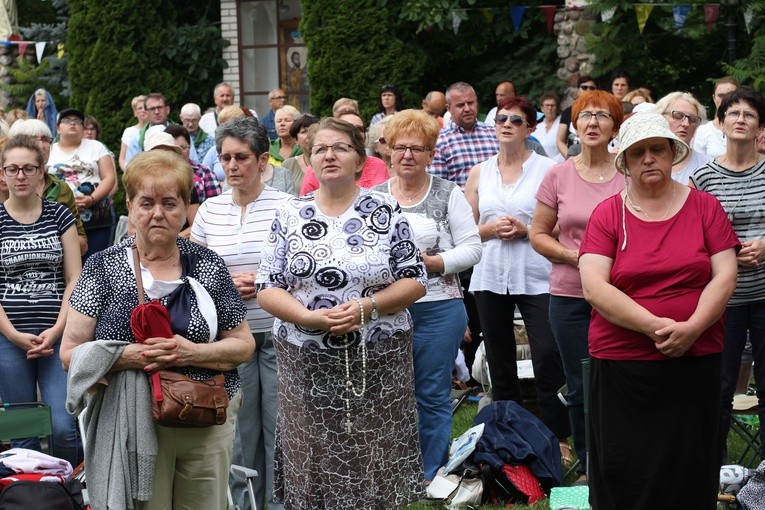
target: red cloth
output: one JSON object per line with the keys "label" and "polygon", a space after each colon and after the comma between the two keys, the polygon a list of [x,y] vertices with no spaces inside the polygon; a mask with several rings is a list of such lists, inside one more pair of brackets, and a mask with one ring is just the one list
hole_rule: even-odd
{"label": "red cloth", "polygon": [[[362,169],[362,174],[357,183],[358,187],[371,188],[386,181],[390,178],[387,168],[381,159],[373,156],[367,156],[365,163]],[[307,167],[304,178],[298,195],[302,196],[319,188],[319,182],[312,167]]]}
{"label": "red cloth", "polygon": [[[148,303],[141,304],[135,307],[131,313],[131,329],[135,338],[139,343],[143,343],[149,338],[171,338],[174,336],[172,330],[170,316],[166,307],[157,300],[153,300]],[[159,374],[155,372],[151,375],[153,396],[156,401],[163,401],[159,377]]]}
{"label": "red cloth", "polygon": [[[622,197],[618,194],[604,201],[596,207],[587,226],[579,252],[599,254],[614,260],[611,272],[611,283],[653,314],[685,322],[695,311],[701,294],[711,277],[710,256],[740,244],[722,207],[715,196],[691,188],[688,198],[676,215],[664,221],[646,222],[627,210],[626,217],[627,247],[621,252],[624,235],[622,224]],[[591,355],[600,359],[623,360],[664,360],[668,358],[657,350],[654,342],[647,335],[611,324],[593,309],[589,332],[589,350]],[[723,348],[724,315],[700,336],[685,355],[698,356],[721,352]]]}
{"label": "red cloth", "polygon": [[65,481],[64,477],[57,475],[34,473],[22,473],[9,476],[8,477],[0,478],[0,488],[3,488],[12,483],[19,481],[50,482],[55,482],[62,483]]}

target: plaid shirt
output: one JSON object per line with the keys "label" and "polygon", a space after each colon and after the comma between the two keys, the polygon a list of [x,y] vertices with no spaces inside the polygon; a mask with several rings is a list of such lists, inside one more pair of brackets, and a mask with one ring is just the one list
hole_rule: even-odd
{"label": "plaid shirt", "polygon": [[470,133],[452,122],[441,130],[435,148],[435,153],[431,164],[428,170],[431,174],[454,182],[464,189],[468,174],[471,168],[477,164],[486,160],[500,152],[494,129],[481,122],[477,122]]}
{"label": "plaid shirt", "polygon": [[221,194],[222,190],[220,183],[215,175],[208,167],[192,161],[191,163],[194,173],[194,184],[196,192],[199,198],[200,203],[207,199]]}
{"label": "plaid shirt", "polygon": [[192,142],[194,144],[197,154],[198,160],[202,161],[209,149],[215,146],[215,140],[213,136],[208,134],[200,128],[199,128]]}

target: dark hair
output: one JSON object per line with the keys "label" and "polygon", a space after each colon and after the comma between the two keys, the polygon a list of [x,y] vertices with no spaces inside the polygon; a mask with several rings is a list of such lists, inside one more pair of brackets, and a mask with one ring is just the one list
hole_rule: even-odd
{"label": "dark hair", "polygon": [[289,133],[292,138],[296,140],[298,135],[301,130],[319,122],[319,120],[314,116],[310,114],[301,114],[296,116],[290,128]]}
{"label": "dark hair", "polygon": [[765,126],[765,98],[758,92],[748,86],[743,86],[723,96],[720,106],[716,113],[717,118],[720,123],[724,122],[725,115],[730,106],[739,102],[744,102],[756,110],[759,117],[758,124],[760,127]]}
{"label": "dark hair", "polygon": [[400,93],[394,84],[387,84],[383,85],[378,96],[378,108],[380,113],[385,113],[385,109],[382,103],[382,94],[386,92],[394,93],[395,99],[395,110],[400,111],[404,109],[403,105],[403,101]]}
{"label": "dark hair", "polygon": [[254,117],[236,117],[226,122],[218,127],[215,132],[216,149],[221,153],[222,143],[226,138],[231,137],[247,143],[250,149],[259,158],[263,153],[268,152],[270,143],[266,129]]}
{"label": "dark hair", "polygon": [[174,138],[176,138],[180,136],[184,138],[188,144],[191,144],[190,134],[184,126],[175,124],[171,124],[166,127],[164,131],[169,134]]}
{"label": "dark hair", "polygon": [[627,82],[627,86],[631,88],[631,78],[630,74],[626,71],[621,69],[616,69],[618,70],[613,71],[610,77],[610,85],[618,78],[624,78]]}
{"label": "dark hair", "polygon": [[579,87],[583,84],[591,81],[597,84],[597,82],[592,76],[586,75],[580,75],[577,79],[577,87]]}
{"label": "dark hair", "polygon": [[101,135],[102,131],[100,124],[94,116],[89,115],[84,118],[83,125],[85,129],[89,125],[93,125],[95,129],[96,133],[96,140],[100,140]]}
{"label": "dark hair", "polygon": [[5,165],[6,154],[13,149],[26,149],[34,153],[39,167],[45,172],[45,157],[36,138],[28,135],[19,134],[11,137],[7,139],[0,153],[0,166]]}
{"label": "dark hair", "polygon": [[504,109],[518,108],[524,113],[529,128],[534,129],[537,124],[537,110],[530,100],[523,96],[515,96],[506,98],[498,105],[497,112]]}
{"label": "dark hair", "polygon": [[168,106],[167,102],[163,94],[161,93],[155,92],[151,92],[153,93],[150,93],[145,96],[144,105],[145,106],[149,99],[157,100],[161,100],[165,106]]}
{"label": "dark hair", "polygon": [[542,94],[539,99],[539,106],[541,107],[544,102],[544,101],[549,100],[551,99],[555,101],[556,105],[556,107],[559,106],[560,101],[558,95],[554,92],[550,91]]}

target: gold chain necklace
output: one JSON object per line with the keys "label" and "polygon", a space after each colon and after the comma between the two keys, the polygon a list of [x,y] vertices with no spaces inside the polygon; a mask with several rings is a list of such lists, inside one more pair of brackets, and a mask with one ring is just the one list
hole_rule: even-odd
{"label": "gold chain necklace", "polygon": [[676,187],[673,183],[672,195],[666,210],[661,218],[657,219],[652,218],[651,216],[638,205],[634,202],[630,195],[630,190],[628,189],[626,193],[627,200],[631,207],[637,212],[641,213],[650,221],[661,221],[665,219],[668,215],[673,204],[676,190]]}
{"label": "gold chain necklace", "polygon": [[406,196],[403,191],[400,185],[400,177],[398,177],[396,183],[398,190],[400,195],[404,198],[410,203],[421,193],[429,182],[429,178],[426,178],[422,186],[415,194],[410,197]]}

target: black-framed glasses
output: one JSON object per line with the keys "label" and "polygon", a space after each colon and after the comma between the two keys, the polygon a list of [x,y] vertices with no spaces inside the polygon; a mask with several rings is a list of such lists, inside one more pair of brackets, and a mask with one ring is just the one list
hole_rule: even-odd
{"label": "black-framed glasses", "polygon": [[405,154],[408,149],[412,154],[414,156],[422,155],[430,150],[430,148],[424,146],[416,145],[409,146],[396,144],[392,147],[392,151],[397,154]]}
{"label": "black-framed glasses", "polygon": [[156,112],[154,113],[161,111],[166,108],[166,105],[160,105],[162,106],[145,107],[145,110],[151,112]]}
{"label": "black-framed glasses", "polygon": [[580,89],[585,91],[590,90],[596,90],[597,88],[596,86],[590,85],[583,85],[585,84],[579,86]]}
{"label": "black-framed glasses", "polygon": [[43,136],[34,137],[38,142],[46,144],[51,144],[52,142],[52,138],[42,135]]}
{"label": "black-framed glasses", "polygon": [[495,124],[500,125],[505,123],[509,120],[512,125],[519,127],[527,123],[522,117],[517,115],[497,114],[495,117]]}
{"label": "black-framed glasses", "polygon": [[699,125],[701,121],[701,117],[693,115],[686,114],[680,111],[673,110],[667,113],[671,118],[678,122],[682,122],[686,117],[691,125]]}
{"label": "black-framed glasses", "polygon": [[222,164],[226,165],[230,163],[233,158],[238,163],[242,163],[246,161],[251,157],[256,154],[250,153],[241,153],[229,154],[223,153],[218,156],[218,158]]}
{"label": "black-framed glasses", "polygon": [[82,119],[73,117],[67,117],[65,118],[60,120],[60,123],[65,124],[79,125],[83,124],[83,123]]}
{"label": "black-framed glasses", "polygon": [[578,119],[588,122],[594,117],[598,122],[604,122],[608,120],[612,119],[612,115],[610,113],[602,111],[596,112],[583,111],[578,114]]}
{"label": "black-framed glasses", "polygon": [[36,174],[41,167],[37,165],[25,165],[21,167],[14,165],[10,165],[2,167],[3,173],[7,176],[13,177],[18,175],[19,171],[22,171],[24,175],[28,176],[32,176]]}

